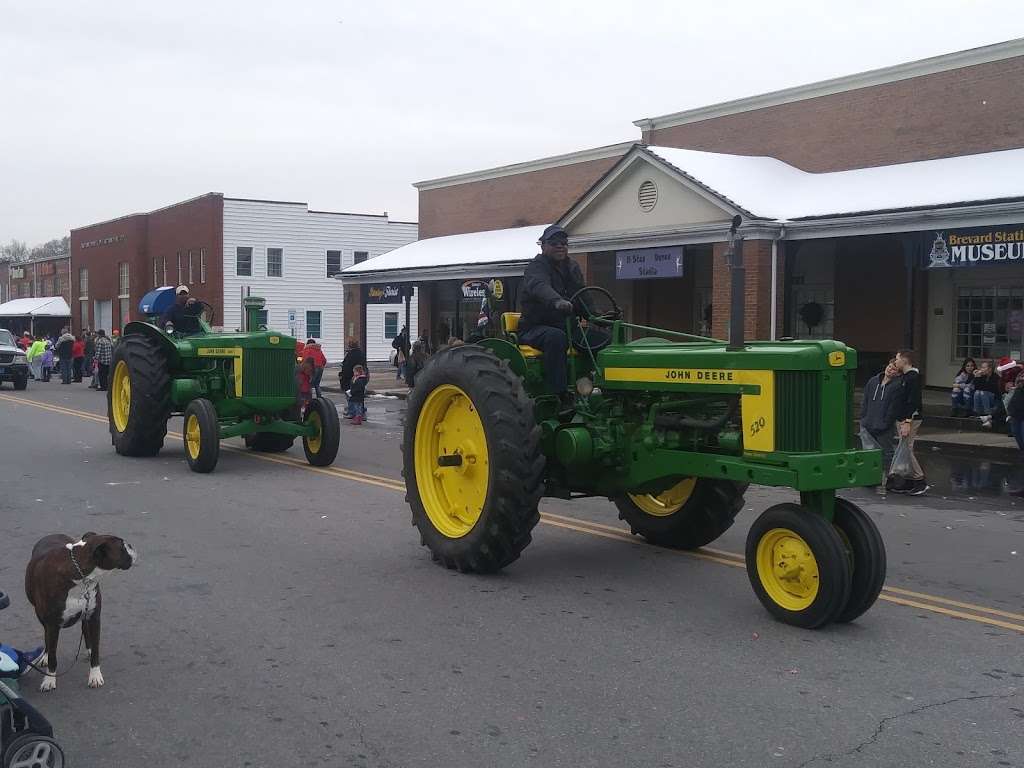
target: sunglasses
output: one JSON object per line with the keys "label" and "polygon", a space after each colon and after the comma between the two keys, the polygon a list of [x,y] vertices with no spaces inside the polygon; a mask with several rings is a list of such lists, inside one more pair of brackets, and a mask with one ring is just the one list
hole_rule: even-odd
{"label": "sunglasses", "polygon": [[560,246],[568,246],[568,239],[564,237],[555,237],[548,240],[547,244],[557,247]]}

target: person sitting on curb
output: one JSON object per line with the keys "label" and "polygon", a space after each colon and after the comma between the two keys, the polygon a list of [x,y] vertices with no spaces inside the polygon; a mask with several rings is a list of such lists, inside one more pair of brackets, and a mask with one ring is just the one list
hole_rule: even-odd
{"label": "person sitting on curb", "polygon": [[954,380],[951,396],[952,408],[951,416],[956,417],[973,415],[973,400],[975,388],[974,373],[977,367],[973,358],[968,357],[964,361]]}
{"label": "person sitting on curb", "polygon": [[983,427],[992,427],[992,413],[996,404],[996,400],[1001,394],[1001,383],[999,375],[995,372],[993,360],[982,360],[978,369],[974,374],[975,391],[974,396],[974,413],[978,415]]}

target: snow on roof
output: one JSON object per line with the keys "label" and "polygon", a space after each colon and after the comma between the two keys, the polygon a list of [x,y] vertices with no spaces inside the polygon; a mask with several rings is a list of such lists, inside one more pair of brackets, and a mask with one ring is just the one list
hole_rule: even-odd
{"label": "snow on roof", "polygon": [[6,317],[25,316],[48,317],[69,317],[71,313],[67,302],[61,297],[36,297],[16,299],[0,304],[0,316]]}
{"label": "snow on roof", "polygon": [[415,269],[531,261],[538,251],[537,243],[546,225],[476,232],[425,239],[413,242],[371,259],[351,266],[342,271],[344,275]]}
{"label": "snow on roof", "polygon": [[918,208],[942,207],[951,205],[1024,197],[1024,148],[829,173],[808,173],[772,157],[732,155],[657,146],[645,148],[710,190],[756,216],[770,219],[785,220]]}

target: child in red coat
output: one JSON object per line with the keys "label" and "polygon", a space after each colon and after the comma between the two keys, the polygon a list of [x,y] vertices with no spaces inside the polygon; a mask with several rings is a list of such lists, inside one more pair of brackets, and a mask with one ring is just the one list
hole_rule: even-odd
{"label": "child in red coat", "polygon": [[312,385],[315,369],[314,362],[311,357],[306,357],[301,363],[297,374],[298,388],[298,397],[300,408],[300,418],[304,418],[306,412],[311,401]]}

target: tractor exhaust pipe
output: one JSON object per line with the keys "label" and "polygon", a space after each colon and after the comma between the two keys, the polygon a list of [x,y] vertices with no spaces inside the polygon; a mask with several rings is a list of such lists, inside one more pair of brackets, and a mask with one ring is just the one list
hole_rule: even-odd
{"label": "tractor exhaust pipe", "polygon": [[744,346],[745,300],[745,269],[743,259],[743,238],[736,235],[742,220],[741,216],[735,214],[731,224],[726,255],[726,262],[729,267],[731,280],[730,291],[729,340],[727,350],[742,350]]}

